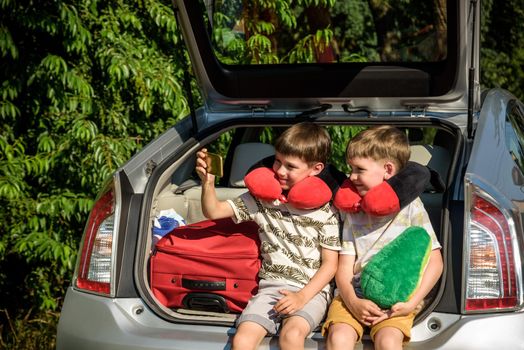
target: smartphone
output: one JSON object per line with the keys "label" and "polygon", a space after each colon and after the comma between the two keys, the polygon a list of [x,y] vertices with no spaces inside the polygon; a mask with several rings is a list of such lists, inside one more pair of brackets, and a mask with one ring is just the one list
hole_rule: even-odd
{"label": "smartphone", "polygon": [[217,154],[213,153],[207,152],[206,156],[207,172],[216,176],[221,177],[223,176],[223,161],[221,156]]}

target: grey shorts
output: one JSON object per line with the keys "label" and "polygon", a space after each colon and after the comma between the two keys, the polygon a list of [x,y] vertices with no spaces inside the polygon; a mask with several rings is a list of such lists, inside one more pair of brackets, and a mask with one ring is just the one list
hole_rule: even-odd
{"label": "grey shorts", "polygon": [[237,320],[237,327],[241,322],[250,321],[258,324],[266,329],[269,335],[275,335],[283,318],[291,316],[300,316],[306,320],[310,326],[310,330],[314,330],[324,318],[330,301],[328,297],[323,293],[319,293],[306,304],[301,310],[296,312],[292,315],[279,315],[273,308],[277,301],[284,296],[278,291],[284,289],[294,292],[298,292],[301,288],[289,285],[284,282],[261,280],[259,284],[258,293],[251,299],[239,318]]}

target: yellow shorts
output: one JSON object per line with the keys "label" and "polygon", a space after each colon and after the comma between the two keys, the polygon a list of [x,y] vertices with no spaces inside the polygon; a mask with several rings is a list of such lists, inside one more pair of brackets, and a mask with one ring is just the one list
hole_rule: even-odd
{"label": "yellow shorts", "polygon": [[[346,306],[340,296],[336,296],[333,300],[328,311],[327,317],[322,327],[322,333],[324,336],[328,333],[330,325],[337,323],[344,323],[349,325],[354,328],[358,336],[358,341],[361,341],[366,326],[357,321]],[[404,343],[409,342],[411,335],[411,330],[416,313],[416,311],[406,316],[400,316],[387,319],[375,325],[370,328],[370,335],[373,341],[376,333],[381,329],[385,327],[392,327],[400,330],[404,335]]]}

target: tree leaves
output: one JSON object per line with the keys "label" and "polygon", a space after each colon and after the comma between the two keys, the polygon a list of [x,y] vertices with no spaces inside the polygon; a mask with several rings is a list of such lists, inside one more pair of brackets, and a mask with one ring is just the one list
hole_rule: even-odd
{"label": "tree leaves", "polygon": [[3,57],[10,55],[12,59],[14,59],[18,58],[18,49],[15,44],[13,40],[10,32],[7,27],[3,26],[5,25],[0,25],[0,51]]}
{"label": "tree leaves", "polygon": [[[133,1],[127,0],[116,3],[89,1],[48,2],[37,7],[26,1],[14,2],[0,1],[3,21],[0,25],[0,53],[2,60],[0,67],[0,120],[3,126],[0,131],[0,219],[0,261],[25,261],[31,272],[24,276],[21,295],[29,307],[57,308],[71,277],[79,241],[94,199],[103,182],[144,145],[188,113],[187,103],[180,83],[183,72],[178,53],[183,51],[171,2],[160,0]],[[0,274],[0,291],[9,282]],[[5,296],[1,309],[10,305]]]}

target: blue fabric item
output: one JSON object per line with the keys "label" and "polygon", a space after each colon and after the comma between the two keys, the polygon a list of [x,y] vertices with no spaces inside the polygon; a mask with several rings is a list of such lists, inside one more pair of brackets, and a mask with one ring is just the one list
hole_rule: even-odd
{"label": "blue fabric item", "polygon": [[158,221],[161,227],[159,227],[153,226],[153,234],[162,237],[169,232],[174,229],[180,226],[179,222],[175,219],[170,217],[162,216],[158,218]]}

